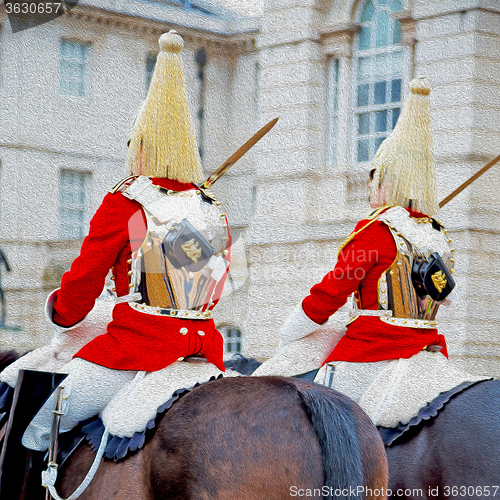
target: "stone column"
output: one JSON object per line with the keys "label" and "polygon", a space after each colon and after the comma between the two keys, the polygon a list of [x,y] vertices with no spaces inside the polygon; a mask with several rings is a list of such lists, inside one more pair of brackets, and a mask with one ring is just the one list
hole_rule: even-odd
{"label": "stone column", "polygon": [[323,156],[322,147],[323,131],[320,126],[320,116],[323,111],[324,68],[319,38],[316,28],[315,0],[265,0],[261,31],[256,41],[259,52],[259,103],[260,125],[279,115],[280,121],[260,145],[256,168],[255,213],[247,234],[249,261],[248,319],[245,325],[248,355],[262,358],[271,355],[278,341],[278,328],[296,303],[304,296],[312,282],[310,265],[314,266],[314,253],[317,249],[313,237],[309,234],[307,220],[309,187],[322,167]]}

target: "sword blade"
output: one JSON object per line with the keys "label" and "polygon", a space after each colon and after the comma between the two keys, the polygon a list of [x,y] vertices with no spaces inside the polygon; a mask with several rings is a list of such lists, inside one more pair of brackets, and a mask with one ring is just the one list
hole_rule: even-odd
{"label": "sword blade", "polygon": [[472,176],[460,186],[438,204],[440,209],[444,206],[461,192],[466,188],[473,182],[482,175],[500,160],[500,155],[491,161],[475,174]]}
{"label": "sword blade", "polygon": [[266,135],[277,122],[279,118],[275,118],[263,127],[246,142],[221,165],[222,166],[208,178],[206,180],[200,188],[209,189],[229,168],[260,140],[265,135]]}

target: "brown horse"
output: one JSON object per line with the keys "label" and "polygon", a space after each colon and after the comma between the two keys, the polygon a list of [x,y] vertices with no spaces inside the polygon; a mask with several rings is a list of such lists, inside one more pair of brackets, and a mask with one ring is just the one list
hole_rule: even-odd
{"label": "brown horse", "polygon": [[[124,460],[115,462],[104,459],[91,483],[80,498],[84,500],[175,500],[179,499],[190,500],[283,500],[291,497],[310,498],[384,499],[388,477],[387,460],[382,442],[376,429],[358,406],[348,398],[331,390],[303,380],[276,377],[248,378],[242,377],[216,380],[200,386],[181,398],[162,418],[154,435],[143,448]],[[66,498],[80,485],[96,455],[86,443],[77,450],[60,472],[56,487],[60,496]]]}
{"label": "brown horse", "polygon": [[[488,380],[476,384],[454,395],[442,408],[438,413],[410,428],[386,448],[389,464],[389,485],[388,494],[392,499],[403,500],[421,500],[426,499],[449,500],[453,498],[484,500],[484,497],[500,498],[500,380]],[[232,364],[234,370],[250,366],[255,369],[256,360],[238,361]]]}
{"label": "brown horse", "polygon": [[483,497],[500,498],[500,380],[487,380],[474,385],[462,392],[455,395],[433,419],[427,420],[405,433],[386,449],[389,461],[391,498],[417,500],[428,499],[449,500],[453,498],[485,500]]}

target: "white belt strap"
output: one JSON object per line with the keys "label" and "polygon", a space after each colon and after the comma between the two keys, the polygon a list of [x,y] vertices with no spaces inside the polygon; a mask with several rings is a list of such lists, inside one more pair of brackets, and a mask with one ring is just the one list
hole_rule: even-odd
{"label": "white belt strap", "polygon": [[358,309],[355,309],[351,310],[351,317],[364,316],[374,316],[381,317],[383,316],[392,317],[393,313],[392,310],[372,310]]}

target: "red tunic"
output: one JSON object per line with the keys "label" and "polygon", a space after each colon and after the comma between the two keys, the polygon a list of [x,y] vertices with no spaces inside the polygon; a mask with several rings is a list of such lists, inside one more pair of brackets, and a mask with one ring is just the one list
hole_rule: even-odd
{"label": "red tunic", "polygon": [[[88,343],[75,356],[106,367],[123,370],[158,371],[180,358],[195,354],[202,355],[224,372],[222,335],[215,328],[213,319],[207,320],[180,319],[137,312],[124,302],[114,307],[112,320],[107,327],[107,332]],[[73,325],[85,317],[92,309],[103,288],[110,268],[114,266],[116,292],[119,297],[129,294],[128,262],[132,254],[142,243],[146,234],[146,220],[140,204],[117,192],[106,196],[92,219],[88,236],[84,239],[79,257],[74,261],[69,272],[64,274],[54,305],[54,322],[63,326]],[[183,191],[196,186],[161,178],[153,178],[153,183],[174,191]],[[214,296],[219,297],[228,271],[219,284]],[[188,334],[182,335],[179,330],[184,327],[188,329]],[[139,212],[143,217],[133,216]]]}
{"label": "red tunic", "polygon": [[[312,287],[309,295],[302,302],[303,311],[310,319],[319,324],[323,323],[344,304],[349,296],[359,289],[355,297],[361,297],[362,303],[357,303],[360,309],[378,309],[378,281],[382,274],[391,266],[397,255],[396,245],[387,225],[380,221],[365,219],[356,224],[355,232],[367,226],[341,250],[334,270],[327,274],[320,283]],[[348,325],[346,333],[341,339],[325,362],[336,361],[363,362],[371,362],[411,357],[428,345],[441,345],[443,355],[448,356],[444,337],[435,329],[427,329],[395,326],[383,322],[379,317],[369,316],[360,316]],[[410,211],[411,217],[426,217],[425,215]]]}

